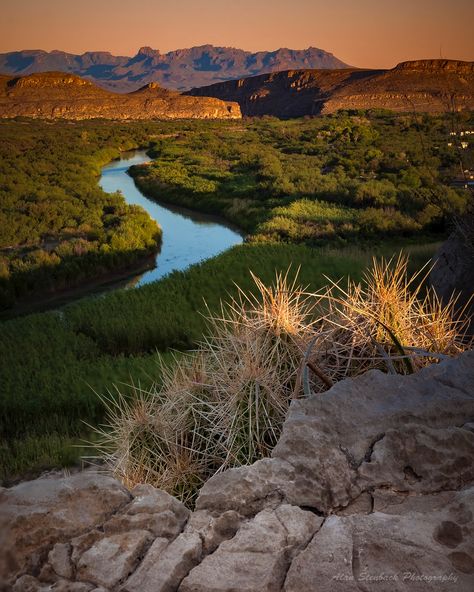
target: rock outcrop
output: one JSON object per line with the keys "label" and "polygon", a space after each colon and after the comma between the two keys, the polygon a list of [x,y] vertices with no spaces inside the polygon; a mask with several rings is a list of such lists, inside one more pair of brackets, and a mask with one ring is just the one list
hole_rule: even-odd
{"label": "rock outcrop", "polygon": [[87,52],[81,55],[72,54],[60,51],[27,50],[0,54],[0,72],[17,76],[23,76],[34,73],[58,70],[88,78],[103,88],[119,92],[133,91],[149,82],[158,82],[170,89],[183,90],[206,85],[219,81],[227,80],[292,68],[343,68],[348,66],[327,51],[313,47],[301,50],[295,50],[283,48],[273,51],[262,51],[253,53],[235,48],[205,45],[164,53],[149,47],[141,47],[134,57],[112,55],[107,52]]}
{"label": "rock outcrop", "polygon": [[159,119],[183,119],[187,118],[208,119],[241,119],[240,109],[237,103],[221,101],[220,99],[184,96],[177,92],[164,89],[155,83],[148,84],[139,90],[128,94],[118,94],[107,91],[96,86],[92,83],[75,75],[58,72],[49,72],[42,74],[34,74],[19,78],[0,76],[0,118],[11,118],[19,116],[50,119],[59,118],[78,120],[100,118],[120,120]]}
{"label": "rock outcrop", "polygon": [[422,60],[402,63],[390,70],[368,70],[351,68],[335,70],[290,70],[231,81],[193,89],[187,93],[194,96],[211,96],[226,100],[238,102],[244,115],[272,115],[285,118],[331,113],[341,109],[358,109],[381,108],[401,112],[442,112],[450,110],[474,109],[474,63],[451,60]]}
{"label": "rock outcrop", "polygon": [[466,317],[471,319],[470,325],[467,331],[470,336],[474,335],[474,211],[474,203],[471,203],[471,207],[457,223],[457,228],[439,248],[434,258],[435,265],[430,273],[430,281],[442,302],[447,303],[454,295],[457,299],[456,304],[457,309]]}
{"label": "rock outcrop", "polygon": [[45,592],[49,590],[94,592],[207,592],[420,591],[431,590],[469,592],[474,588],[474,351],[426,368],[411,376],[393,376],[372,370],[360,378],[344,380],[325,393],[292,402],[279,443],[271,458],[213,476],[202,488],[193,514],[168,494],[143,484],[130,492],[109,477],[88,472],[65,478],[50,477],[24,483],[0,492],[0,515],[3,538],[3,590]]}

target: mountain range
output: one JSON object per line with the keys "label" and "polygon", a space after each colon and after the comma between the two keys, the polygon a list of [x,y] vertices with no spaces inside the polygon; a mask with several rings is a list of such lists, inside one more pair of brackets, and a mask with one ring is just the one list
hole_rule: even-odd
{"label": "mountain range", "polygon": [[164,88],[154,81],[131,93],[116,93],[99,87],[92,82],[70,73],[56,72],[36,73],[21,77],[0,75],[0,117],[8,118],[20,116],[43,118],[89,119],[100,118],[128,120],[132,119],[209,118],[236,119],[243,115],[252,116],[271,115],[282,118],[331,113],[343,109],[387,109],[398,112],[438,112],[469,109],[474,111],[474,63],[450,60],[422,60],[402,63],[390,70],[336,69],[307,69],[289,70],[224,82],[190,90],[184,93]]}
{"label": "mountain range", "polygon": [[165,53],[148,47],[142,47],[134,57],[115,56],[108,52],[88,52],[78,55],[61,51],[25,50],[0,54],[0,73],[21,76],[39,72],[58,71],[77,74],[94,82],[101,87],[118,92],[128,92],[136,90],[150,82],[158,82],[167,89],[184,90],[217,82],[283,70],[307,68],[344,68],[348,66],[330,53],[314,47],[298,50],[282,48],[275,51],[260,51],[254,53],[235,48],[204,45]]}
{"label": "mountain range", "polygon": [[285,118],[331,113],[341,109],[387,109],[399,112],[442,112],[452,110],[474,109],[474,62],[435,59],[404,62],[389,70],[374,70],[349,68],[334,70],[290,70],[214,84],[209,86],[193,89],[186,94],[219,98],[226,101],[238,102],[243,115],[251,116],[272,115]]}

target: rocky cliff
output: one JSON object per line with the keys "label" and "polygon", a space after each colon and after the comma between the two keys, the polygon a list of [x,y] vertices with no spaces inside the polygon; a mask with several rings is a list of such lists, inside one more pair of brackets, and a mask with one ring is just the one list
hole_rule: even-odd
{"label": "rocky cliff", "polygon": [[359,109],[382,108],[400,112],[442,112],[448,110],[474,109],[474,63],[450,60],[422,60],[403,63],[390,70],[367,70],[357,69],[327,70],[291,70],[211,85],[206,87],[193,89],[187,93],[193,96],[210,96],[238,102],[244,115],[273,115],[279,117],[294,117],[330,113],[342,109]]}
{"label": "rocky cliff", "polygon": [[88,78],[104,88],[121,92],[135,90],[149,82],[156,81],[171,89],[182,90],[215,82],[292,68],[338,68],[348,66],[326,51],[312,47],[302,50],[295,50],[283,48],[273,51],[262,51],[253,53],[235,48],[205,45],[186,49],[181,49],[163,54],[158,50],[143,46],[134,57],[114,56],[107,52],[89,52],[79,55],[58,51],[27,50],[0,54],[0,72],[20,76],[34,73],[57,70],[76,74]]}
{"label": "rocky cliff", "polygon": [[169,495],[144,484],[129,492],[112,478],[87,471],[70,477],[51,476],[0,490],[1,571],[4,589],[16,592],[108,592],[315,592],[382,592],[438,590],[442,592],[471,592],[474,588],[474,352],[468,352],[456,359],[449,359],[409,376],[386,375],[377,370],[339,383],[325,393],[292,402],[281,438],[271,458],[213,476],[203,487],[193,513]]}
{"label": "rocky cliff", "polygon": [[118,94],[107,91],[75,75],[56,72],[50,72],[17,78],[0,75],[0,117],[9,118],[21,116],[40,118],[90,119],[95,118],[118,119],[171,119],[184,118],[213,119],[234,119],[242,117],[238,103],[225,102],[220,99],[184,96],[177,92],[164,89],[155,83],[150,83],[137,91],[127,94]]}

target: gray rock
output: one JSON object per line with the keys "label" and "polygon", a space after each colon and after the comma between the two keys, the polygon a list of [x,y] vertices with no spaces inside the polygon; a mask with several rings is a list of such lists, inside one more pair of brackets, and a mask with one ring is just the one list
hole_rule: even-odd
{"label": "gray rock", "polygon": [[435,590],[461,592],[474,590],[474,351],[409,376],[388,376],[374,370],[356,379],[343,381],[323,394],[292,402],[279,442],[272,458],[216,475],[202,488],[193,514],[176,499],[148,485],[135,488],[130,494],[113,479],[85,474],[64,479],[57,476],[26,483],[11,489],[0,489],[0,519],[5,533],[0,543],[7,551],[0,558],[6,579],[0,590],[20,592],[88,592],[96,586],[95,592],[248,592],[361,591]]}
{"label": "gray rock", "polygon": [[191,515],[184,532],[193,532],[198,533],[202,541],[203,547],[203,554],[206,555],[213,552],[223,541],[233,537],[244,519],[237,512],[230,510],[216,516],[205,510],[198,510]]}
{"label": "gray rock", "polygon": [[233,538],[222,543],[215,552],[204,558],[201,564],[194,568],[181,584],[179,592],[272,592],[280,589],[289,563],[296,553],[305,546],[324,520],[323,519],[301,509],[286,505],[282,505],[274,510],[263,510],[252,520],[245,523]]}
{"label": "gray rock", "polygon": [[94,587],[90,584],[79,582],[72,582],[67,580],[61,579],[52,584],[46,584],[41,582],[36,578],[30,575],[24,575],[17,579],[17,580],[11,589],[14,592],[91,592]]}
{"label": "gray rock", "polygon": [[1,565],[0,580],[11,581],[18,574],[32,571],[38,568],[44,554],[57,542],[63,542],[92,528],[106,519],[129,501],[131,496],[117,481],[108,476],[85,472],[62,478],[44,478],[22,483],[10,489],[3,489],[0,494],[0,547],[5,550]]}
{"label": "gray rock", "polygon": [[265,508],[274,508],[281,504],[285,496],[284,490],[295,478],[294,467],[285,461],[272,459],[263,459],[251,465],[228,470],[213,477],[205,483],[196,502],[196,510],[208,510],[213,513],[222,513],[229,510],[235,511],[244,516],[252,516]]}
{"label": "gray rock", "polygon": [[180,582],[201,559],[202,547],[201,539],[197,533],[183,533],[167,546],[164,539],[157,539],[150,549],[140,566],[121,588],[122,592],[173,592],[178,589]]}
{"label": "gray rock", "polygon": [[389,486],[398,491],[425,493],[461,489],[463,485],[474,481],[474,433],[464,429],[455,427],[440,429],[429,428],[418,424],[409,424],[394,430],[387,430],[383,439],[375,444],[369,461],[362,463],[358,471],[359,477],[359,487],[365,490]]}
{"label": "gray rock", "polygon": [[126,533],[117,534],[102,538],[86,551],[82,555],[77,564],[77,579],[92,582],[97,585],[111,588],[128,577],[135,568],[141,556],[152,540],[152,536],[148,531],[136,530]]}
{"label": "gray rock", "polygon": [[459,310],[468,305],[465,315],[471,318],[470,329],[471,335],[474,328],[474,302],[472,298],[474,282],[474,226],[472,208],[471,204],[470,221],[466,220],[461,222],[461,228],[454,232],[439,248],[434,257],[434,266],[430,273],[430,281],[442,301],[447,303],[454,293],[458,297],[457,306]]}
{"label": "gray rock", "polygon": [[[378,441],[383,439],[387,431],[401,432],[407,424],[440,430],[461,426],[474,418],[474,351],[436,365],[432,365],[410,376],[387,375],[379,371],[370,371],[358,378],[341,381],[325,393],[292,402],[279,442],[273,452],[273,458],[260,461],[251,466],[230,470],[212,477],[202,488],[195,507],[212,511],[236,510],[243,515],[251,515],[267,507],[274,507],[282,502],[304,507],[310,507],[326,514],[346,507],[364,491],[367,481],[358,477],[358,468],[369,462]],[[456,438],[461,441],[470,449],[466,439],[459,433]],[[451,455],[457,455],[455,447],[451,447]],[[407,466],[412,466],[406,457]]]}
{"label": "gray rock", "polygon": [[432,589],[444,591],[471,592],[474,586],[474,524],[473,520],[474,500],[474,488],[454,493],[450,491],[449,500],[445,497],[442,504],[434,496],[409,496],[395,507],[399,513],[387,514],[378,512],[368,515],[330,516],[308,546],[293,562],[287,576],[284,588],[286,592],[313,592],[316,581],[318,592],[362,590],[387,592],[412,590],[422,592]]}
{"label": "gray rock", "polygon": [[73,566],[71,560],[71,545],[68,543],[57,543],[49,553],[48,558],[49,563],[56,574],[66,579],[71,579],[73,576]]}
{"label": "gray rock", "polygon": [[183,504],[164,491],[158,490],[149,485],[144,484],[135,487],[131,493],[134,497],[133,501],[119,514],[114,516],[104,524],[104,531],[108,534],[130,531],[136,529],[145,529],[151,531],[155,537],[162,537],[174,540],[182,530],[191,512]]}

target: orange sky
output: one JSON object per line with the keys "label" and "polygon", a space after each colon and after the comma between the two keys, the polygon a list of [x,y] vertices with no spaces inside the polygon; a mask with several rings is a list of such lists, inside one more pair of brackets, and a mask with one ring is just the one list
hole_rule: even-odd
{"label": "orange sky", "polygon": [[251,50],[270,50],[282,47],[301,49],[311,45],[331,52],[347,63],[361,67],[390,67],[403,60],[441,57],[455,59],[474,60],[474,0],[175,0],[77,0],[0,0],[0,52],[28,49],[59,49],[73,53],[102,50],[118,55],[134,55],[140,46],[147,45],[164,52],[174,49],[209,43]]}

